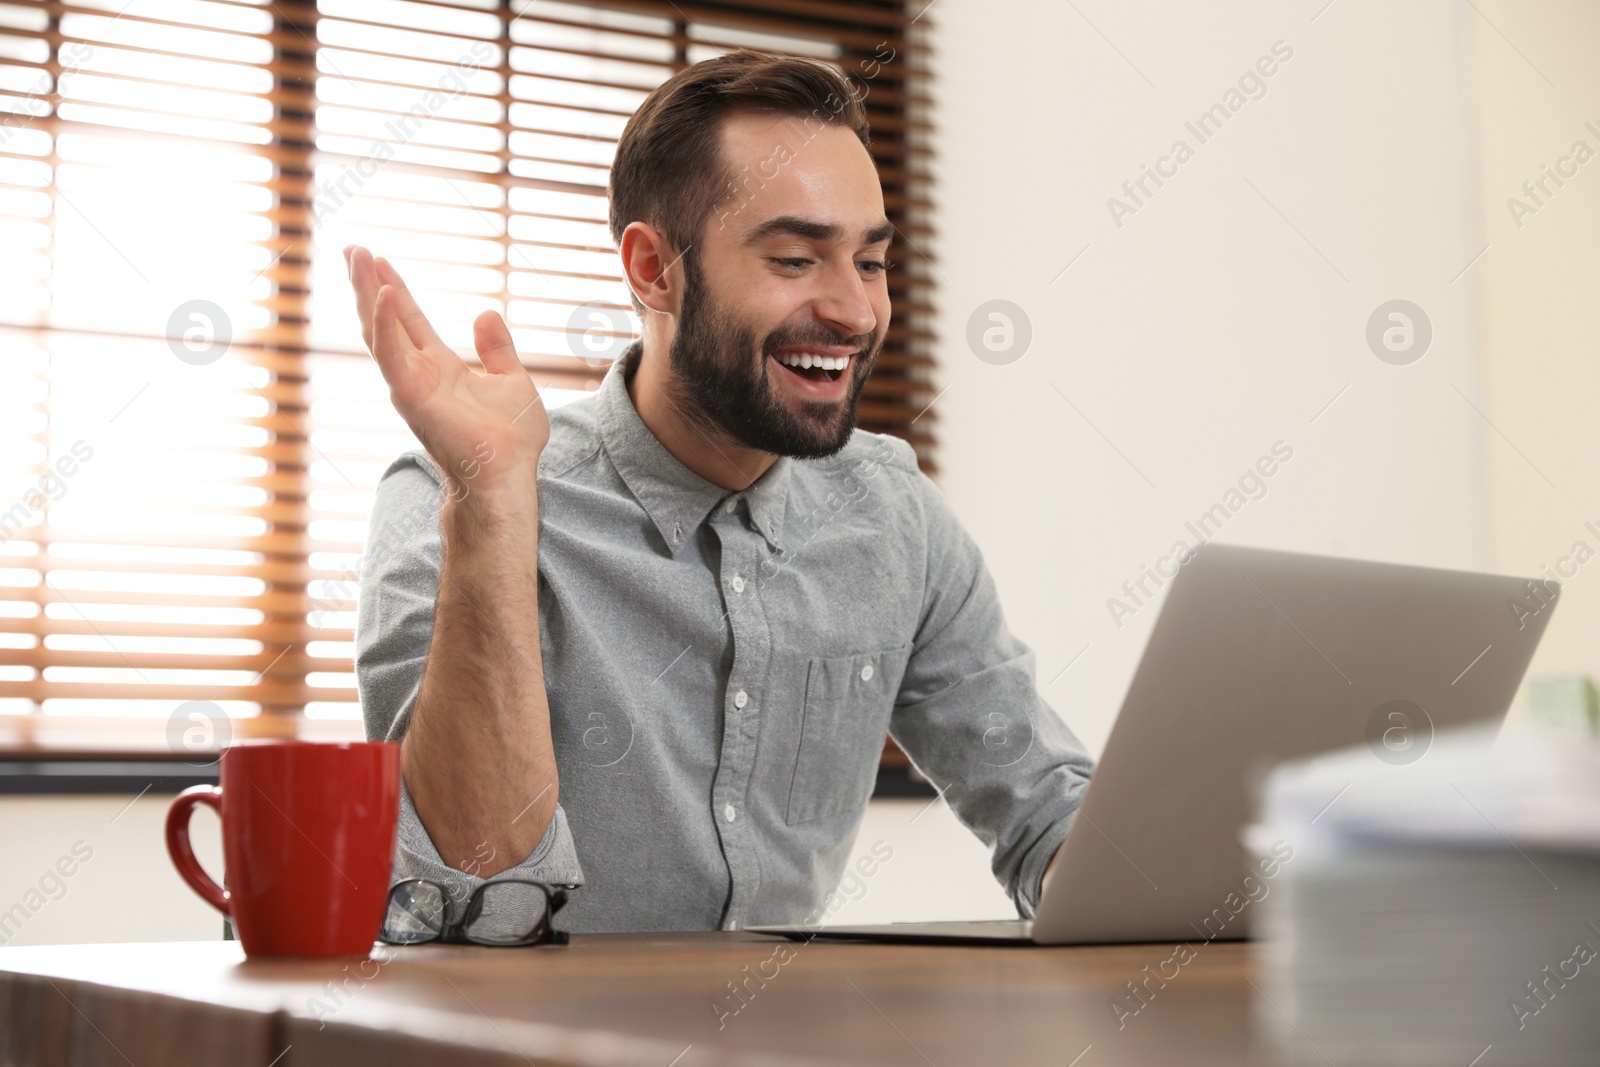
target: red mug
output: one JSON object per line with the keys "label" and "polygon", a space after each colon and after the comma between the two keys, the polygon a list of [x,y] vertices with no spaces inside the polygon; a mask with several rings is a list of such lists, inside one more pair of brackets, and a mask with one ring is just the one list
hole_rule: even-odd
{"label": "red mug", "polygon": [[[396,840],[401,776],[399,746],[391,742],[323,743],[298,740],[235,744],[221,754],[220,787],[195,786],[177,796],[166,820],[166,845],[179,874],[199,895],[229,918],[248,957],[363,957],[370,954],[386,909]],[[196,804],[210,805],[221,816],[226,888],[218,886],[196,861],[189,838],[189,823]]]}

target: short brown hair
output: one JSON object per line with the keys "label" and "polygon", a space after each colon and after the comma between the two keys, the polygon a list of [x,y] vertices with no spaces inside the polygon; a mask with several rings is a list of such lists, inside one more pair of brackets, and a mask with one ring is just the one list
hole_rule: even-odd
{"label": "short brown hair", "polygon": [[853,130],[864,146],[870,147],[870,130],[865,108],[842,70],[824,61],[741,49],[687,67],[653,90],[629,120],[619,141],[609,180],[609,226],[618,244],[628,224],[641,220],[657,228],[677,250],[686,250],[697,241],[704,223],[720,200],[734,192],[727,162],[721,158],[721,119],[736,110],[788,115]]}

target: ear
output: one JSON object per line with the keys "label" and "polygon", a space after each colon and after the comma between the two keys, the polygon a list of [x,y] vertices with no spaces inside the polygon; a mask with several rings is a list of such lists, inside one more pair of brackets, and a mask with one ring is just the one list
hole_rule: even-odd
{"label": "ear", "polygon": [[[663,314],[676,315],[681,303],[681,287],[676,279],[681,277],[680,256],[662,233],[644,222],[634,221],[625,228],[620,245],[620,254],[625,277],[632,292],[646,309]],[[680,267],[679,273],[674,273],[673,267]]]}

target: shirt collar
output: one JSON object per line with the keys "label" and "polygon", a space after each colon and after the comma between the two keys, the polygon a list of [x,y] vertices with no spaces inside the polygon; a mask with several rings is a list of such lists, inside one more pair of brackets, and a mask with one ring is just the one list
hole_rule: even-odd
{"label": "shirt collar", "polygon": [[795,461],[791,458],[780,456],[771,468],[747,490],[743,493],[753,524],[774,549],[782,550],[781,536],[784,527],[787,508],[791,471]]}
{"label": "shirt collar", "polygon": [[792,460],[782,457],[748,489],[738,493],[723,489],[692,472],[665,448],[640,418],[627,391],[626,366],[637,353],[632,349],[616,360],[599,387],[595,400],[602,443],[614,468],[655,525],[670,553],[676,556],[714,509],[734,498],[744,497],[752,523],[775,548],[782,549],[778,539],[783,529]]}

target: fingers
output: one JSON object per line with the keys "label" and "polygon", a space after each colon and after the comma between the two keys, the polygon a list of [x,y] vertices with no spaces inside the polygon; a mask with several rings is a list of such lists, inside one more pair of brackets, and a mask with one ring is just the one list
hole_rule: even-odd
{"label": "fingers", "polygon": [[522,367],[507,325],[498,313],[487,311],[478,316],[474,322],[474,337],[476,350],[486,371],[493,374],[527,373]]}
{"label": "fingers", "polygon": [[363,338],[387,382],[393,387],[405,379],[410,344],[400,342],[405,335],[397,322],[395,289],[379,282],[374,258],[367,249],[352,245],[344,249],[361,321]]}
{"label": "fingers", "polygon": [[384,285],[379,288],[369,311],[372,324],[369,347],[385,379],[393,390],[399,389],[407,375],[408,355],[412,347],[402,328],[397,311],[397,292],[392,286]]}
{"label": "fingers", "polygon": [[361,324],[363,339],[370,351],[374,350],[373,313],[379,285],[371,253],[363,247],[353,245],[346,247],[344,251],[352,287],[355,294],[356,308]]}
{"label": "fingers", "polygon": [[[364,340],[391,386],[404,377],[408,354],[434,347],[446,347],[426,318],[398,272],[386,259],[373,257],[369,250],[352,244],[344,249],[361,321]],[[485,311],[474,323],[475,348],[486,371],[493,374],[524,373],[508,328],[499,314]]]}
{"label": "fingers", "polygon": [[400,320],[412,342],[417,348],[425,348],[443,343],[423,313],[398,272],[388,260],[379,257],[374,262],[379,283],[395,287],[397,298],[397,308]]}

